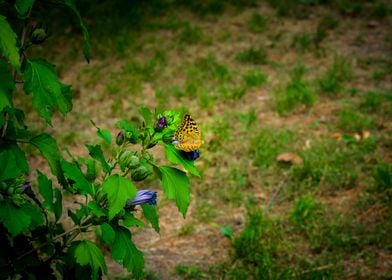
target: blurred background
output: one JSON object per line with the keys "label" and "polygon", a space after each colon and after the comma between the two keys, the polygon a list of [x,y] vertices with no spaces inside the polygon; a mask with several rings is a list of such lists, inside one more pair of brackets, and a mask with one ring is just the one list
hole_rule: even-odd
{"label": "blurred background", "polygon": [[[239,1],[207,0],[91,1],[77,1],[77,5],[90,33],[92,44],[91,63],[87,64],[83,57],[82,34],[77,19],[54,9],[44,16],[49,38],[33,50],[32,57],[43,55],[55,65],[61,80],[72,85],[74,100],[73,110],[65,119],[58,115],[53,121],[53,128],[47,128],[39,118],[29,117],[30,126],[38,130],[45,129],[57,137],[61,149],[68,148],[76,155],[86,154],[85,142],[99,143],[90,119],[99,127],[117,133],[116,122],[121,119],[138,120],[138,106],[145,106],[153,109],[174,109],[190,113],[200,127],[204,140],[200,157],[196,162],[203,178],[191,178],[192,202],[185,220],[176,210],[174,203],[167,201],[159,190],[159,181],[153,178],[146,183],[148,187],[157,190],[161,229],[160,236],[149,228],[134,232],[134,243],[145,253],[147,279],[392,279],[392,36],[392,6],[390,1],[316,0],[245,0]],[[108,258],[109,279],[128,279],[128,274]],[[33,157],[30,161],[42,170],[45,163]],[[38,2],[34,12],[40,16],[40,5],[51,5],[51,2]],[[26,100],[19,100],[19,106],[28,106]],[[159,150],[155,157],[164,159]]]}

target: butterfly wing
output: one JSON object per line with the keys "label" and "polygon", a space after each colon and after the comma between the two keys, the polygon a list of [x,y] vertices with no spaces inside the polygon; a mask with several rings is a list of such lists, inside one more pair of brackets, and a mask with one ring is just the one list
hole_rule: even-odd
{"label": "butterfly wing", "polygon": [[195,151],[197,149],[202,145],[201,133],[196,123],[189,114],[185,114],[182,123],[178,128],[175,134],[174,138],[176,142],[175,147],[180,150],[187,152]]}

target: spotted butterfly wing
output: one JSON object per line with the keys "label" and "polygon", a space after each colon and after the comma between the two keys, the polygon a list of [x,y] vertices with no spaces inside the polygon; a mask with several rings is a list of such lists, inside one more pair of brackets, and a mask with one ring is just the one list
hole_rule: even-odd
{"label": "spotted butterfly wing", "polygon": [[185,114],[183,120],[181,124],[176,131],[174,137],[174,143],[176,148],[183,151],[187,152],[191,152],[197,150],[201,146],[203,142],[201,138],[201,134],[199,129],[196,123],[189,114]]}

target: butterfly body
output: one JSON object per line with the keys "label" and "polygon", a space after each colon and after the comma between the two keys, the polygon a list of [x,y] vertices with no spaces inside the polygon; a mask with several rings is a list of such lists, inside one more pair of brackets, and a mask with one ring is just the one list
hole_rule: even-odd
{"label": "butterfly body", "polygon": [[201,137],[201,133],[196,123],[189,114],[185,114],[183,120],[181,124],[175,132],[173,144],[174,144],[176,148],[185,152],[192,152],[196,150],[201,146],[203,142]]}

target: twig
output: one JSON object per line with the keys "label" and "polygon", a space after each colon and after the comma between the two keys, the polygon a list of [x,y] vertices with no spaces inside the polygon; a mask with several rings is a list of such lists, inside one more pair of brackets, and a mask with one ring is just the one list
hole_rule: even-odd
{"label": "twig", "polygon": [[284,176],[282,180],[280,182],[272,196],[269,200],[267,204],[265,205],[264,210],[266,212],[267,212],[277,197],[284,184],[286,180],[286,174],[284,174]]}

